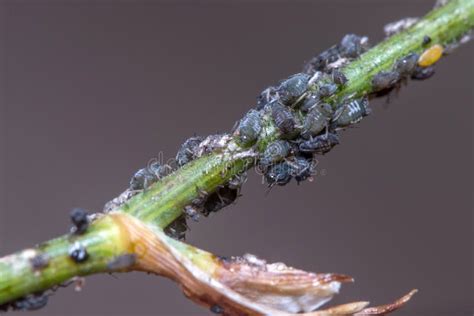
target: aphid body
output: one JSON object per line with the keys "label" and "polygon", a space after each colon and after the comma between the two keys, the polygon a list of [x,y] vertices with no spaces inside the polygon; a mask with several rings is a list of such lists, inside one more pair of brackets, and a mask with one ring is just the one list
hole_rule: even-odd
{"label": "aphid body", "polygon": [[47,255],[42,253],[40,253],[31,258],[30,261],[31,265],[33,270],[37,271],[41,270],[45,268],[49,265],[49,259]]}
{"label": "aphid body", "polygon": [[260,113],[254,110],[250,110],[242,119],[239,124],[237,132],[238,139],[242,146],[247,147],[252,146],[257,140],[262,129]]}
{"label": "aphid body", "polygon": [[266,105],[277,97],[277,90],[275,87],[271,86],[261,92],[259,96],[257,98],[257,105],[256,109],[259,110],[263,109]]}
{"label": "aphid body", "polygon": [[419,67],[427,67],[432,65],[438,61],[441,57],[443,53],[443,48],[444,47],[439,44],[435,44],[423,52],[419,58],[418,63]]}
{"label": "aphid body", "polygon": [[229,205],[233,203],[237,199],[239,190],[237,189],[232,189],[226,186],[218,188],[214,193],[210,194],[204,205],[203,212],[204,215],[207,216],[212,212],[216,212]]}
{"label": "aphid body", "polygon": [[180,167],[188,163],[196,158],[196,151],[199,146],[199,145],[203,140],[203,138],[198,136],[194,136],[189,138],[183,143],[176,156],[176,161],[178,166]]}
{"label": "aphid body", "polygon": [[319,86],[319,95],[324,98],[324,97],[328,97],[332,95],[337,91],[338,87],[336,84],[332,83],[324,83]]}
{"label": "aphid body", "polygon": [[72,210],[70,214],[70,218],[74,226],[72,230],[73,233],[79,235],[84,233],[87,229],[89,225],[89,221],[87,211],[81,208],[76,208]]}
{"label": "aphid body", "polygon": [[372,88],[374,92],[378,92],[383,90],[392,89],[400,78],[398,72],[394,71],[382,71],[373,76],[372,81]]}
{"label": "aphid body", "polygon": [[419,60],[419,55],[415,53],[411,53],[397,61],[394,66],[394,71],[398,72],[399,76],[402,77],[411,76],[409,75],[413,74],[417,66],[418,58]]}
{"label": "aphid body", "polygon": [[336,127],[345,127],[352,124],[358,123],[364,117],[370,114],[371,111],[369,107],[369,103],[367,98],[358,99],[354,100],[347,104],[343,104],[341,108],[337,111],[339,112],[336,117],[335,123]]}
{"label": "aphid body", "polygon": [[289,171],[291,176],[294,177],[298,184],[303,181],[304,181],[312,176],[313,170],[312,160],[297,156],[292,160],[287,163],[290,167]]}
{"label": "aphid body", "polygon": [[40,293],[42,294],[32,294],[25,297],[17,300],[10,304],[13,310],[26,311],[31,311],[40,309],[47,305],[49,296],[44,293]]}
{"label": "aphid body", "polygon": [[260,160],[260,165],[264,168],[268,167],[270,164],[278,162],[284,159],[290,154],[291,148],[290,144],[284,140],[276,140],[268,145],[263,154]]}
{"label": "aphid body", "polygon": [[292,177],[290,171],[291,167],[288,163],[284,161],[284,162],[271,166],[269,170],[265,173],[265,179],[269,186],[271,187],[275,185],[279,185],[281,186],[285,185],[290,182]]}
{"label": "aphid body", "polygon": [[299,109],[304,112],[307,112],[317,104],[320,102],[320,98],[319,94],[313,93],[311,93],[306,97],[301,106]]}
{"label": "aphid body", "polygon": [[417,66],[415,70],[411,77],[412,79],[417,80],[424,80],[429,78],[435,74],[435,68],[434,66],[426,67],[421,67]]}
{"label": "aphid body", "polygon": [[186,217],[185,215],[181,215],[169,225],[164,229],[165,234],[177,240],[181,240],[181,241],[185,240],[186,230],[187,232],[188,227],[186,221]]}
{"label": "aphid body", "polygon": [[314,106],[308,113],[305,118],[302,128],[301,135],[302,137],[307,139],[318,134],[326,127],[327,127],[332,115],[332,107],[328,104],[320,104]]}
{"label": "aphid body", "polygon": [[291,136],[295,129],[295,119],[293,114],[291,110],[283,105],[277,101],[272,103],[271,114],[275,124],[282,134],[282,136]]}
{"label": "aphid body", "polygon": [[277,90],[281,101],[285,104],[290,106],[302,95],[306,92],[308,86],[308,82],[311,77],[307,74],[303,73],[298,73],[281,82]]}
{"label": "aphid body", "polygon": [[339,144],[339,139],[337,135],[333,133],[328,133],[326,134],[320,135],[316,137],[306,141],[301,142],[299,145],[299,150],[302,152],[310,152],[314,154],[324,154],[330,151],[335,145]]}
{"label": "aphid body", "polygon": [[348,34],[343,37],[339,46],[340,54],[344,57],[352,58],[356,58],[366,51],[368,48],[368,38],[363,36],[362,37],[354,34]]}
{"label": "aphid body", "polygon": [[337,69],[333,69],[331,73],[332,79],[334,82],[335,83],[339,85],[344,85],[346,84],[348,80],[344,73],[340,71]]}
{"label": "aphid body", "polygon": [[69,255],[72,260],[77,263],[81,263],[86,261],[87,260],[89,256],[87,251],[85,247],[80,244],[79,242],[75,242],[69,250]]}

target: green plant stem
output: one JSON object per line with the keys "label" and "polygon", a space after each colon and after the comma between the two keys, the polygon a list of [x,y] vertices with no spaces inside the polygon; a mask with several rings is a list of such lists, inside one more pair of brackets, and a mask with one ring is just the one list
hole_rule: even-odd
{"label": "green plant stem", "polygon": [[[46,290],[73,277],[97,273],[108,272],[107,263],[115,257],[130,251],[120,228],[110,217],[107,215],[93,223],[87,233],[78,237],[64,236],[41,245],[36,249],[50,258],[50,264],[39,273],[32,270],[29,256],[32,250],[26,250],[0,259],[0,305],[32,293]],[[200,191],[213,192],[219,185],[223,185],[232,177],[253,166],[254,162],[251,152],[246,154],[247,150],[239,147],[234,141],[230,141],[224,149],[202,157],[184,166],[154,185],[146,191],[135,196],[118,210],[134,216],[142,221],[160,228],[164,228],[181,215],[185,206],[198,196]],[[345,87],[329,100],[335,104],[350,95],[365,95],[371,91],[371,80],[374,74],[380,71],[390,69],[395,61],[411,52],[420,52],[425,49],[422,45],[422,38],[426,35],[432,39],[432,44],[439,43],[445,45],[456,41],[474,27],[474,0],[453,0],[447,4],[432,11],[413,27],[385,40],[342,69],[349,81]],[[264,120],[264,128],[255,150],[261,153],[270,141],[278,138],[279,134],[272,121],[267,116]],[[89,259],[83,263],[75,263],[69,257],[68,253],[76,238],[88,249]]]}

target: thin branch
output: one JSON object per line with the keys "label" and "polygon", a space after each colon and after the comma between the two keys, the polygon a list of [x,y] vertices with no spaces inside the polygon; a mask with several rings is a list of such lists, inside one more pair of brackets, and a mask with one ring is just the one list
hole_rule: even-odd
{"label": "thin branch", "polygon": [[[87,227],[50,241],[31,249],[27,249],[0,259],[0,308],[34,309],[45,304],[44,295],[36,294],[51,290],[74,277],[116,271],[144,270],[170,277],[182,285],[192,299],[209,307],[217,303],[225,305],[227,315],[243,311],[261,314],[270,309],[268,305],[256,306],[245,302],[246,297],[241,299],[236,296],[238,290],[232,287],[228,290],[205,292],[202,287],[219,284],[228,284],[219,276],[215,275],[225,264],[203,251],[166,237],[160,232],[181,217],[186,208],[205,195],[211,194],[259,162],[266,149],[276,140],[288,138],[275,123],[275,118],[267,107],[259,110],[261,128],[258,132],[258,140],[255,145],[249,146],[241,139],[241,130],[237,129],[231,134],[212,136],[201,142],[196,150],[197,159],[193,160],[138,194],[128,190],[116,201],[108,204],[107,213],[96,215],[85,221]],[[474,0],[453,0],[437,8],[411,27],[392,36],[363,54],[352,59],[339,70],[347,80],[346,84],[339,83],[337,92],[322,99],[337,113],[341,105],[363,97],[372,97],[379,93],[376,79],[379,74],[390,73],[398,61],[411,54],[420,55],[438,45],[446,52],[463,42],[463,37],[474,28]],[[152,232],[145,239],[131,233],[129,222]],[[188,259],[193,264],[177,274],[170,273],[175,264],[182,263]],[[200,272],[213,276],[207,284],[196,281]],[[352,306],[354,312],[364,313],[364,302]],[[162,260],[170,251],[175,254],[180,253],[179,259]],[[315,78],[315,85],[297,97],[295,103],[307,97],[310,90],[318,83]],[[270,287],[260,291],[261,296],[276,289]],[[310,66],[308,72],[317,77],[317,71]],[[304,120],[306,113],[298,111],[299,120]],[[248,267],[248,261],[242,261],[237,267]],[[427,67],[417,70],[422,72],[431,69],[431,62]],[[388,309],[398,307],[401,303],[389,305]],[[334,280],[335,287],[342,280]],[[190,278],[185,278],[186,273],[191,273]],[[319,285],[314,285],[315,289],[320,289]],[[239,275],[228,274],[234,278]]]}

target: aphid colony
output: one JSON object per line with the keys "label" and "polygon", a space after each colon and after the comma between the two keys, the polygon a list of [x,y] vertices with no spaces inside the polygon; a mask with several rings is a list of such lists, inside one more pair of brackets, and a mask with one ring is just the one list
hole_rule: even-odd
{"label": "aphid colony", "polygon": [[[401,82],[405,82],[409,78],[416,80],[422,80],[427,79],[432,76],[435,72],[434,64],[443,56],[443,47],[439,44],[434,44],[422,52],[421,55],[413,52],[408,54],[400,59],[395,61],[390,70],[382,71],[375,74],[372,78],[372,92],[377,96],[381,96],[390,93],[395,88],[399,88]],[[428,45],[431,41],[430,37],[424,36],[421,41],[423,46]]]}
{"label": "aphid colony", "polygon": [[[368,50],[369,46],[367,37],[348,34],[340,42],[312,58],[304,67],[304,72],[293,75],[274,86],[267,87],[258,97],[256,107],[252,109],[235,125],[231,135],[224,134],[211,135],[206,138],[195,136],[191,137],[184,142],[178,151],[174,163],[170,165],[154,162],[136,172],[131,178],[128,190],[105,207],[107,211],[117,208],[138,192],[145,191],[152,185],[172,171],[183,166],[206,154],[224,149],[233,139],[242,149],[254,148],[261,138],[270,121],[279,131],[279,139],[267,144],[264,152],[259,154],[257,164],[269,187],[288,184],[293,178],[298,183],[311,178],[315,171],[314,156],[326,154],[339,142],[338,131],[356,124],[364,117],[370,114],[368,96],[357,98],[349,97],[338,104],[330,104],[325,101],[338,92],[349,81],[339,69]],[[371,97],[387,94],[407,79],[426,79],[434,73],[433,65],[441,56],[443,49],[439,44],[429,46],[433,40],[426,36],[422,40],[422,47],[429,47],[421,54],[411,53],[393,63],[391,69],[376,73],[372,79]],[[235,175],[228,183],[220,186],[212,194],[196,187],[196,198],[183,208],[183,215],[176,220],[164,230],[167,234],[177,239],[184,240],[187,227],[186,220],[190,218],[197,221],[201,215],[207,216],[233,203],[239,195],[241,185],[246,181],[246,174]],[[397,23],[392,28],[393,32],[403,29],[407,23]],[[76,234],[83,231],[83,223],[77,219]],[[77,254],[84,254],[75,248]],[[78,256],[79,261],[83,256]]]}

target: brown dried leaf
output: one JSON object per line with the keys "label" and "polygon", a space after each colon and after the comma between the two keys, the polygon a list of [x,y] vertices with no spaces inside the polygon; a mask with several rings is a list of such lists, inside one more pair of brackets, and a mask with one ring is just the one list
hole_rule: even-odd
{"label": "brown dried leaf", "polygon": [[222,258],[168,237],[161,231],[146,225],[131,216],[112,212],[109,216],[113,216],[123,229],[127,231],[130,251],[136,255],[137,260],[134,269],[158,274],[170,278],[178,283],[187,297],[199,304],[220,312],[225,315],[299,315],[312,316],[335,315],[383,315],[399,308],[405,304],[416,291],[411,292],[394,303],[377,307],[367,308],[368,302],[357,302],[336,306],[328,309],[312,312],[330,300],[339,290],[341,283],[354,281],[349,276],[335,274],[318,274],[307,272],[289,267],[282,263],[270,264],[252,255],[245,255],[241,257]]}

